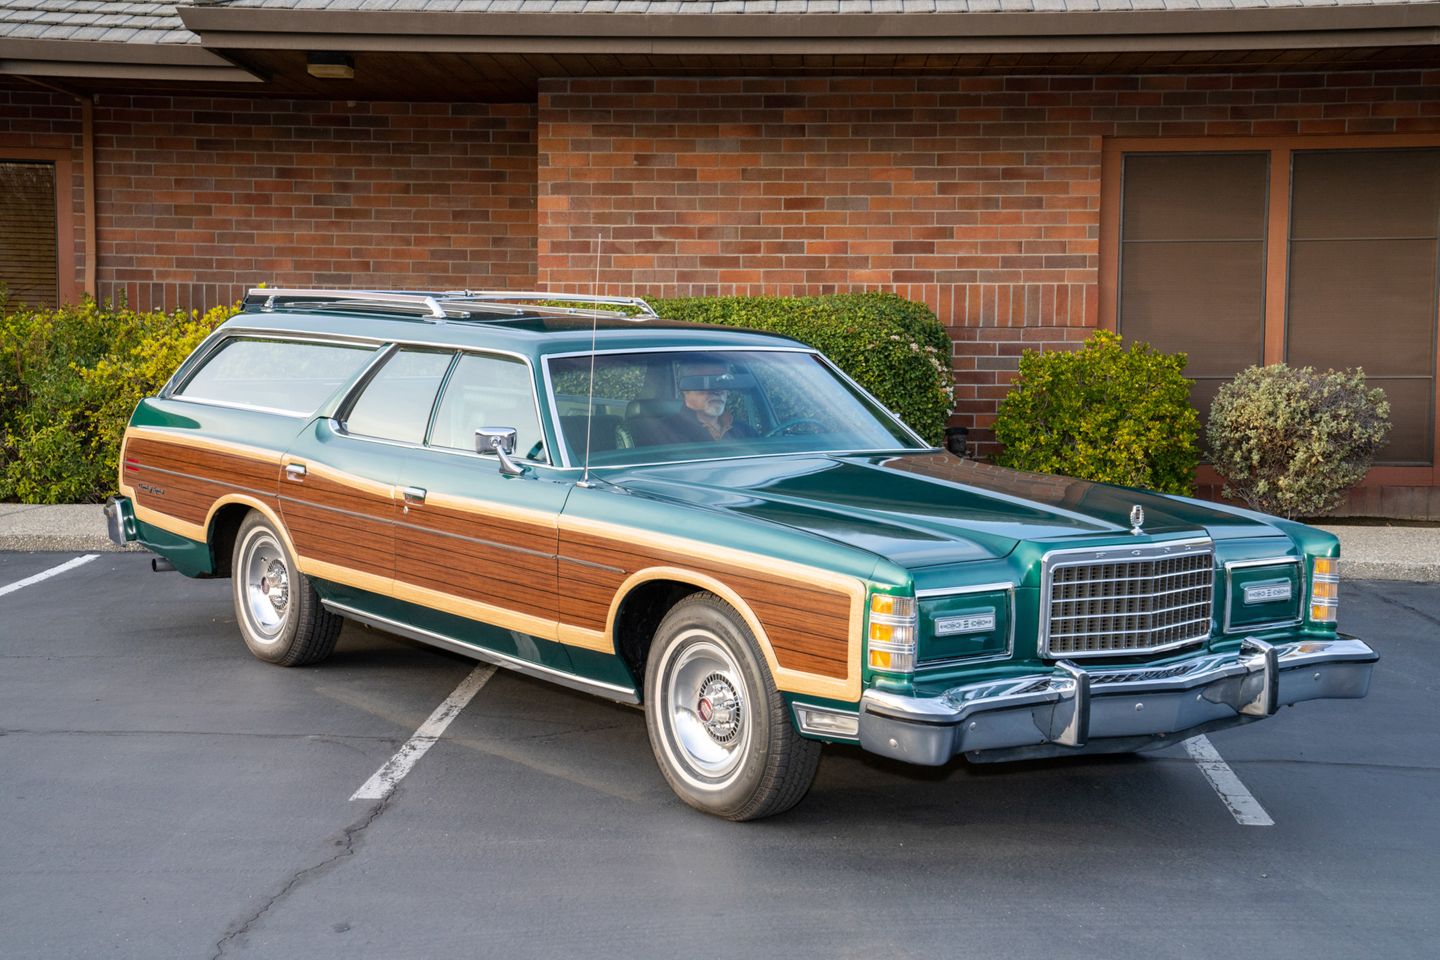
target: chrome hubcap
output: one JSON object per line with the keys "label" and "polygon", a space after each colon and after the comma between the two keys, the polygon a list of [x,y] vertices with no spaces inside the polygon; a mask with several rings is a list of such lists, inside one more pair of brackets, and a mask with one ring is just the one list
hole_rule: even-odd
{"label": "chrome hubcap", "polygon": [[747,717],[746,689],[740,669],[728,652],[706,632],[696,631],[691,642],[678,644],[664,670],[662,689],[662,716],[669,747],[683,776],[700,786],[716,787],[733,775],[745,757],[751,733]]}
{"label": "chrome hubcap", "polygon": [[242,580],[243,609],[255,638],[262,643],[274,642],[285,627],[289,609],[290,578],[288,564],[282,548],[268,531],[259,530],[252,533],[243,551],[241,569],[237,574]]}

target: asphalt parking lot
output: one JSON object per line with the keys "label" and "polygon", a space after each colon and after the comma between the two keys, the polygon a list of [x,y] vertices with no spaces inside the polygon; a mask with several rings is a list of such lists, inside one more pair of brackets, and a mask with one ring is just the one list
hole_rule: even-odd
{"label": "asphalt parking lot", "polygon": [[385,800],[350,799],[476,668],[473,662],[348,624],[333,658],[318,667],[284,670],[251,658],[236,633],[227,583],[151,573],[147,555],[105,554],[17,589],[7,589],[78,555],[0,552],[0,958],[264,958],[615,957],[1100,957],[1433,958],[1440,933],[1440,636],[1440,584],[1348,582],[1342,586],[1341,628],[1368,639],[1383,655],[1367,701],[1303,704],[1263,723],[1210,735],[1211,742],[1273,826],[1242,825],[1183,747],[1151,755],[928,770],[887,763],[848,748],[829,749],[811,795],[790,815],[736,825],[695,813],[672,795],[652,762],[641,713],[501,671],[492,676]]}

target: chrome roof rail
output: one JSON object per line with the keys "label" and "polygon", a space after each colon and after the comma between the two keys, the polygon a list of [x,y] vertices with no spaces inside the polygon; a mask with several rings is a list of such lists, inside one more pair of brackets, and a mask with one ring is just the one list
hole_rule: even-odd
{"label": "chrome roof rail", "polygon": [[[625,306],[637,309],[646,317],[658,319],[658,314],[644,299],[637,297],[625,297],[534,291],[523,292],[496,290],[467,290],[446,291],[438,296],[445,301],[515,302],[542,301],[554,301]],[[568,312],[587,312],[563,308],[553,309],[564,309]]]}
{"label": "chrome roof rail", "polygon": [[319,304],[337,302],[411,307],[425,310],[429,319],[444,321],[448,315],[434,295],[408,294],[374,291],[282,288],[251,288],[244,299],[246,303],[263,300],[261,311],[272,312],[277,308],[277,302],[309,302]]}

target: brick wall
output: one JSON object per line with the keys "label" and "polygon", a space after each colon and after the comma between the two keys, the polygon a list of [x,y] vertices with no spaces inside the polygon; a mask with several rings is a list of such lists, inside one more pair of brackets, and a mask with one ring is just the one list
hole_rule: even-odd
{"label": "brick wall", "polygon": [[[535,109],[533,105],[362,103],[196,98],[100,96],[95,111],[100,296],[122,295],[135,307],[202,307],[230,301],[254,284],[392,288],[527,287],[535,284]],[[9,145],[69,149],[73,155],[77,255],[83,254],[80,111],[72,98],[40,91],[0,89],[0,156]]]}
{"label": "brick wall", "polygon": [[102,292],[123,289],[132,304],[185,306],[224,301],[250,285],[427,288],[534,285],[535,191],[534,108],[530,104],[476,105],[102,97],[96,113]]}
{"label": "brick wall", "polygon": [[[1191,76],[569,80],[543,82],[539,103],[538,279],[542,285],[578,291],[599,281],[613,292],[676,295],[707,293],[808,293],[868,287],[891,289],[931,304],[956,340],[958,422],[987,428],[1023,347],[1071,347],[1097,324],[1101,138],[1440,132],[1440,73],[1383,73],[1202,75]],[[596,235],[606,236],[596,272]]]}

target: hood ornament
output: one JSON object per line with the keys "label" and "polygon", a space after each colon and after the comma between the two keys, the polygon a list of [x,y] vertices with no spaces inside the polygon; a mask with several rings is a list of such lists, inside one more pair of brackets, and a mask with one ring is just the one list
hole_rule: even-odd
{"label": "hood ornament", "polygon": [[1132,506],[1129,516],[1131,527],[1130,534],[1138,536],[1144,533],[1142,528],[1145,518],[1145,514],[1143,509],[1139,504]]}

